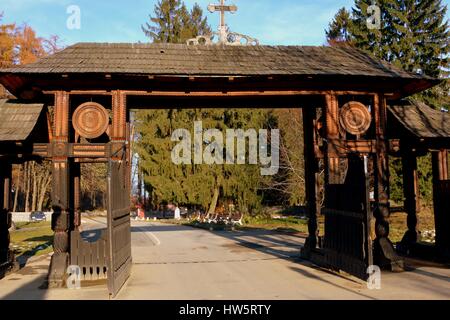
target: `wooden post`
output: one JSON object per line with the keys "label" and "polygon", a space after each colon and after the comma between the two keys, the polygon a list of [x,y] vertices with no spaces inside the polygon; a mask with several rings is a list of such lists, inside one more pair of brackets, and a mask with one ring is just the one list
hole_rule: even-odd
{"label": "wooden post", "polygon": [[126,101],[126,97],[125,93],[119,90],[117,90],[112,92],[112,132],[111,137],[112,141],[118,141],[122,143],[126,141],[127,123],[127,114]]}
{"label": "wooden post", "polygon": [[317,203],[318,162],[315,156],[315,135],[314,122],[316,119],[316,109],[312,106],[307,106],[302,109],[303,113],[304,146],[305,170],[305,176],[306,196],[308,220],[308,229],[309,235],[306,240],[305,245],[301,253],[303,258],[309,258],[311,250],[315,249],[317,245],[318,235],[319,232],[317,222],[317,214],[318,210]]}
{"label": "wooden post", "polygon": [[71,207],[74,208],[74,229],[80,227],[81,223],[81,210],[80,206],[81,196],[81,187],[80,183],[81,175],[81,163],[72,163],[71,172],[71,189],[70,193],[72,198],[71,199]]}
{"label": "wooden post", "polygon": [[405,246],[409,246],[417,242],[418,237],[417,228],[417,223],[418,201],[419,196],[418,187],[417,162],[416,155],[411,152],[402,153],[402,158],[403,188],[405,200],[404,203],[404,207],[407,214],[407,224],[408,228],[401,242]]}
{"label": "wooden post", "polygon": [[403,261],[396,253],[392,243],[389,239],[389,218],[390,214],[389,197],[389,170],[388,147],[388,141],[386,136],[387,118],[387,111],[386,98],[381,94],[374,96],[374,106],[376,133],[376,144],[377,152],[375,156],[375,172],[374,176],[375,184],[375,198],[376,204],[374,212],[375,222],[375,231],[376,237],[374,249],[374,261],[380,267],[387,268],[396,271],[404,270]]}
{"label": "wooden post", "polygon": [[[326,109],[325,107],[326,131],[327,141],[339,139],[339,109],[337,95],[331,93],[326,95]],[[336,153],[333,145],[327,142],[326,155],[326,172],[325,176],[326,184],[340,184],[339,158],[333,155]]]}
{"label": "wooden post", "polygon": [[450,257],[450,216],[449,211],[450,199],[450,182],[448,179],[448,151],[444,149],[445,150],[433,151],[432,154],[433,184],[433,195],[436,236],[436,247],[438,251],[438,254]]}
{"label": "wooden post", "polygon": [[118,90],[113,92],[112,101],[113,118],[112,123],[111,145],[108,166],[108,244],[109,259],[108,262],[108,289],[113,298],[129,276],[131,265],[131,254],[130,211],[130,195],[129,188],[131,183],[129,165],[130,157],[128,140],[126,96],[124,92]]}
{"label": "wooden post", "polygon": [[73,208],[70,208],[70,162],[68,158],[69,126],[69,96],[67,92],[59,91],[55,93],[54,120],[54,132],[52,144],[52,162],[53,166],[52,179],[52,205],[53,209],[52,220],[52,228],[54,232],[54,242],[53,244],[54,252],[50,266],[48,282],[50,287],[62,287],[64,284],[64,279],[69,259],[70,245],[70,231],[73,226]]}
{"label": "wooden post", "polygon": [[434,181],[437,181],[448,180],[448,151],[444,149],[441,150],[432,152],[433,177]]}
{"label": "wooden post", "polygon": [[9,230],[11,219],[10,211],[11,207],[11,183],[12,167],[11,163],[7,160],[3,161],[0,161],[0,278],[2,278],[7,270],[11,265],[13,261],[13,257],[10,252],[9,247],[10,241]]}

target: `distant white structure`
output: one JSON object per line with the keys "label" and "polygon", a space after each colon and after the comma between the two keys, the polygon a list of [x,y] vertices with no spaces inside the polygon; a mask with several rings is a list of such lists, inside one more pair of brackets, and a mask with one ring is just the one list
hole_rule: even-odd
{"label": "distant white structure", "polygon": [[174,219],[179,220],[181,219],[181,212],[179,207],[177,205],[175,208],[174,215]]}

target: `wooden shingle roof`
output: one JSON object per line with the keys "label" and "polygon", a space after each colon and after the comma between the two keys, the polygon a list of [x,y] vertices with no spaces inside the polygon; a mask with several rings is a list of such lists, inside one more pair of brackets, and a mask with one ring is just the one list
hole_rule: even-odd
{"label": "wooden shingle roof", "polygon": [[411,101],[406,105],[388,106],[390,112],[398,122],[402,126],[412,135],[418,138],[424,138],[428,139],[433,138],[450,138],[450,113],[439,111],[432,108],[421,102],[415,101]]}
{"label": "wooden shingle roof", "polygon": [[356,49],[347,47],[279,46],[225,46],[221,45],[203,46],[191,46],[180,44],[138,44],[124,43],[120,44],[102,43],[78,43],[60,52],[31,64],[12,68],[0,71],[4,73],[39,74],[70,73],[107,73],[190,76],[249,76],[272,75],[327,75],[362,76],[417,79],[424,77],[408,73],[391,65],[375,59]]}
{"label": "wooden shingle roof", "polygon": [[39,104],[21,103],[14,100],[0,99],[0,141],[24,141],[29,137],[36,125],[44,106],[43,104]]}

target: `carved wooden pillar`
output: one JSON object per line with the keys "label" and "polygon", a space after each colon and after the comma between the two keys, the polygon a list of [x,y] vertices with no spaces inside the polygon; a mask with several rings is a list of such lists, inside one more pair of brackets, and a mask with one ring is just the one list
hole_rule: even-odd
{"label": "carved wooden pillar", "polygon": [[11,183],[12,167],[11,163],[7,160],[3,161],[0,161],[0,278],[2,277],[4,272],[9,265],[12,261],[12,256],[10,253],[9,246],[10,242],[9,229],[11,221],[11,216],[10,212],[11,206]]}
{"label": "carved wooden pillar", "polygon": [[50,267],[49,278],[49,287],[60,287],[64,285],[64,278],[68,264],[70,248],[69,247],[70,241],[69,237],[70,231],[73,227],[73,208],[70,207],[70,162],[68,158],[69,128],[69,96],[67,92],[60,91],[55,94],[54,119],[54,131],[52,145],[52,162],[53,166],[52,179],[52,205],[53,209],[52,222],[52,228],[55,233],[53,246],[54,250]]}
{"label": "carved wooden pillar", "polygon": [[306,240],[304,248],[302,251],[302,256],[308,258],[312,249],[316,248],[317,244],[319,229],[318,231],[317,216],[318,209],[317,204],[318,163],[315,154],[315,128],[314,123],[316,119],[316,109],[312,106],[308,106],[302,109],[303,113],[304,146],[305,170],[305,176],[306,196],[308,220],[308,229],[309,235]]}
{"label": "carved wooden pillar", "polygon": [[433,177],[434,181],[439,181],[448,180],[448,151],[444,149],[441,150],[432,152]]}
{"label": "carved wooden pillar", "polygon": [[436,247],[438,250],[439,254],[450,257],[450,188],[450,182],[448,179],[448,151],[446,150],[432,151],[433,183],[433,191],[434,213],[435,219],[436,241]]}
{"label": "carved wooden pillar", "polygon": [[127,117],[126,100],[126,96],[121,90],[117,90],[112,92],[112,115],[113,113],[112,122],[112,129],[111,140],[123,143],[127,140],[126,134],[127,132]]}
{"label": "carved wooden pillar", "polygon": [[399,270],[403,269],[403,261],[396,253],[392,243],[389,239],[389,218],[390,214],[389,199],[389,162],[387,150],[388,150],[388,141],[386,136],[387,118],[387,111],[386,98],[381,94],[374,96],[374,106],[376,133],[376,144],[377,152],[375,156],[375,171],[374,175],[375,185],[375,198],[376,204],[374,212],[375,222],[375,232],[376,236],[374,252],[374,261],[378,266],[388,268],[392,270]]}
{"label": "carved wooden pillar", "polygon": [[81,196],[81,187],[80,183],[81,175],[81,170],[80,163],[74,162],[71,167],[71,186],[72,190],[70,192],[72,199],[70,200],[71,204],[70,206],[74,209],[74,229],[80,227],[81,223],[81,210],[80,206]]}
{"label": "carved wooden pillar", "polygon": [[339,158],[335,156],[335,150],[332,143],[329,143],[330,140],[335,140],[339,139],[339,109],[337,95],[332,93],[327,95],[326,96],[325,120],[327,143],[325,162],[326,166],[325,179],[327,184],[340,184]]}
{"label": "carved wooden pillar", "polygon": [[408,228],[402,240],[402,245],[408,246],[417,242],[418,237],[417,228],[417,213],[419,209],[418,205],[419,200],[417,167],[417,156],[411,152],[407,152],[402,155],[402,163],[403,185],[404,196],[405,198],[404,205],[407,216],[407,224]]}

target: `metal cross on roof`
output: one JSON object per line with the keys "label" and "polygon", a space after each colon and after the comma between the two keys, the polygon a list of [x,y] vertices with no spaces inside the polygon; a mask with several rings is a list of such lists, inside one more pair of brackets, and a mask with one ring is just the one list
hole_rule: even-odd
{"label": "metal cross on roof", "polygon": [[187,40],[187,45],[212,45],[214,37],[217,36],[219,44],[232,45],[257,45],[259,44],[258,40],[248,36],[234,32],[230,32],[228,27],[225,22],[225,12],[235,13],[239,8],[235,5],[225,5],[225,0],[220,0],[220,4],[211,4],[207,6],[208,10],[212,13],[216,12],[220,12],[220,22],[218,30],[220,32],[214,32],[211,34],[198,36],[195,38]]}
{"label": "metal cross on roof", "polygon": [[220,0],[221,4],[212,4],[208,5],[208,10],[212,13],[220,11],[219,35],[219,42],[224,43],[228,42],[227,41],[227,31],[228,33],[227,27],[225,23],[225,12],[228,12],[235,13],[238,9],[236,5],[225,5],[225,0]]}

